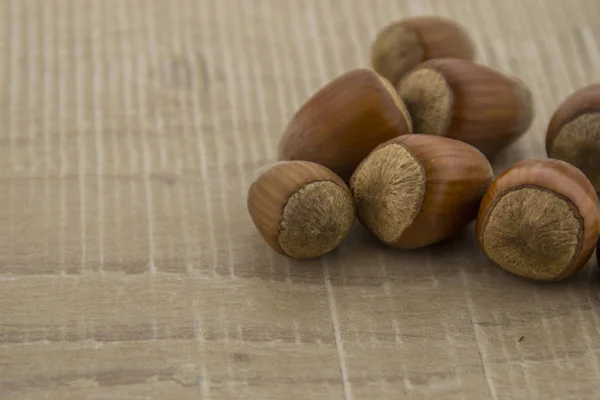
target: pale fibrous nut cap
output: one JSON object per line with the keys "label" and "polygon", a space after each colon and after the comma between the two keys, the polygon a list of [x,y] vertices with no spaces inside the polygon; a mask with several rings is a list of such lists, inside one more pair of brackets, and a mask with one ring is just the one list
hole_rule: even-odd
{"label": "pale fibrous nut cap", "polygon": [[293,258],[302,259],[318,257],[331,251],[338,246],[348,233],[355,220],[355,211],[353,199],[348,188],[340,178],[328,169],[315,163],[300,161],[278,161],[260,169],[256,180],[251,185],[248,195],[248,207],[250,215],[258,230],[270,246],[278,252]]}
{"label": "pale fibrous nut cap", "polygon": [[489,214],[487,223],[483,231],[482,242],[488,256],[505,269],[533,279],[551,279],[561,274],[577,253],[583,229],[580,216],[571,201],[544,188],[533,186],[523,186],[502,194]]}
{"label": "pale fibrous nut cap", "polygon": [[422,206],[426,189],[427,178],[425,168],[413,152],[401,144],[389,144],[374,151],[366,158],[352,178],[351,185],[362,223],[381,240],[385,243],[392,243],[396,242],[417,217]]}
{"label": "pale fibrous nut cap", "polygon": [[416,70],[410,75],[410,79],[405,80],[400,84],[399,89],[400,94],[410,109],[411,116],[413,121],[413,129],[415,133],[425,133],[442,136],[446,134],[453,114],[452,110],[454,103],[454,95],[445,78],[441,73],[434,69],[430,68],[422,68]]}

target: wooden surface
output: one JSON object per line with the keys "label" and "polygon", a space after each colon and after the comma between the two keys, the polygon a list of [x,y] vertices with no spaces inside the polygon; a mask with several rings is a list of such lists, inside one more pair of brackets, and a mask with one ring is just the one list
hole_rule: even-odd
{"label": "wooden surface", "polygon": [[475,39],[479,60],[522,78],[532,88],[538,116],[529,132],[494,164],[498,173],[522,158],[544,155],[543,131],[558,102],[577,88],[600,79],[600,2],[596,0],[454,0],[403,1],[399,0],[1,0],[0,5],[0,127],[0,398],[5,399],[447,399],[597,399],[600,374],[600,309],[598,264],[594,260],[575,278],[560,284],[532,284],[492,268],[477,251],[472,227],[453,240],[420,252],[390,251],[373,240],[358,224],[342,248],[322,259],[299,264],[276,255],[259,239],[245,208],[245,193],[258,167],[274,158],[279,134],[295,110],[320,86],[348,69],[368,65],[369,46],[378,29],[398,17],[433,13],[454,18],[466,25]]}

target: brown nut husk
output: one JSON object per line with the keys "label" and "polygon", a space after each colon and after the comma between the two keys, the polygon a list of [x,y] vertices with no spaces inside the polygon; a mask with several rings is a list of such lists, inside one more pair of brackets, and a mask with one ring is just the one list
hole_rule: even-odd
{"label": "brown nut husk", "polygon": [[374,70],[387,79],[395,86],[399,83],[402,77],[421,62],[437,58],[455,58],[473,60],[475,55],[474,44],[465,28],[450,19],[432,16],[419,16],[396,21],[383,28],[377,35],[371,47],[371,62]]}
{"label": "brown nut husk", "polygon": [[566,161],[580,169],[594,185],[596,192],[600,192],[600,83],[581,88],[565,99],[555,112],[548,126],[546,137],[546,150],[549,157]]}
{"label": "brown nut husk", "polygon": [[493,179],[493,171],[488,160],[474,147],[456,140],[432,135],[423,134],[401,136],[377,147],[360,165],[351,178],[350,187],[354,196],[358,217],[362,224],[385,243],[393,247],[411,249],[427,246],[452,236],[464,228],[476,218],[480,200]]}
{"label": "brown nut husk", "polygon": [[353,198],[346,184],[330,170],[316,163],[301,161],[283,161],[264,167],[257,179],[250,185],[247,201],[249,213],[257,229],[265,240],[275,251],[293,258],[302,259],[318,257],[331,251],[338,246],[348,233],[355,220],[355,208]]}
{"label": "brown nut husk", "polygon": [[515,141],[530,128],[534,115],[531,93],[521,80],[511,78],[496,70],[467,60],[451,59],[434,59],[421,64],[406,76],[398,86],[399,93],[410,112],[413,123],[413,131],[450,137],[473,145],[490,158]]}
{"label": "brown nut husk", "polygon": [[392,85],[373,71],[366,69],[356,69],[343,74],[326,85],[311,97],[295,114],[284,131],[279,143],[279,160],[302,160],[315,162],[325,166],[347,181],[358,164],[378,145],[392,138],[412,132],[412,125],[408,111]]}
{"label": "brown nut husk", "polygon": [[515,275],[539,281],[556,281],[564,279],[578,272],[590,260],[599,237],[600,207],[594,188],[582,172],[570,164],[559,160],[545,159],[531,159],[518,163],[498,177],[485,194],[480,207],[476,228],[479,245],[482,251],[492,264]]}

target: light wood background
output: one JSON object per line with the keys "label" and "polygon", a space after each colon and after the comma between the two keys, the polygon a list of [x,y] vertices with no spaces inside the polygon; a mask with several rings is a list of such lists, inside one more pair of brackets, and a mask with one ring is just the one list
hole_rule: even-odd
{"label": "light wood background", "polygon": [[600,2],[596,0],[302,0],[0,0],[0,394],[3,399],[492,399],[598,399],[600,375],[600,309],[598,264],[594,261],[577,277],[560,284],[532,284],[491,268],[477,250],[472,228],[455,239],[423,251],[393,252],[376,243],[359,225],[340,249],[320,260],[298,263],[276,256],[261,240],[247,216],[244,196],[257,168],[274,158],[279,133],[295,110],[324,83],[348,69],[369,65],[369,46],[377,31],[393,19],[420,14],[447,15],[464,24],[475,38],[479,60],[523,79],[533,90],[538,115],[529,133],[506,152],[494,166],[498,173],[522,158],[544,156],[543,134],[556,104],[577,88],[600,79]]}

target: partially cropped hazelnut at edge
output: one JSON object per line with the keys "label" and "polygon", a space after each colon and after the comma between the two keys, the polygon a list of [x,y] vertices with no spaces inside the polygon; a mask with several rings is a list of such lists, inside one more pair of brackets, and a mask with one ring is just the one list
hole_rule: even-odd
{"label": "partially cropped hazelnut at edge", "polygon": [[487,191],[482,201],[477,221],[476,230],[480,248],[492,264],[515,275],[539,281],[556,281],[564,279],[578,272],[590,259],[599,238],[600,205],[593,186],[580,170],[566,162],[550,159],[530,159],[518,163],[500,175]]}
{"label": "partially cropped hazelnut at edge", "polygon": [[354,196],[358,217],[363,225],[385,243],[395,248],[412,249],[427,246],[452,236],[464,228],[476,218],[481,198],[493,179],[493,170],[488,160],[474,147],[456,140],[432,135],[404,135],[378,146],[357,168],[350,181],[350,187]]}
{"label": "partially cropped hazelnut at edge", "polygon": [[600,192],[600,83],[581,88],[566,98],[556,110],[548,126],[546,137],[546,149],[548,157],[563,160],[572,164],[581,170],[593,184],[596,192]]}
{"label": "partially cropped hazelnut at edge", "polygon": [[248,192],[247,205],[251,217],[259,232],[272,249],[280,253],[296,259],[314,258],[330,252],[339,245],[349,232],[355,220],[355,208],[353,199],[348,187],[340,178],[327,168],[311,162],[299,161],[284,161],[267,165],[259,172],[259,176],[251,185]]}
{"label": "partially cropped hazelnut at edge", "polygon": [[412,132],[412,125],[409,113],[393,86],[384,78],[369,69],[356,69],[345,73],[328,83],[310,98],[294,115],[284,131],[279,143],[279,160],[302,160],[315,162],[329,168],[346,182],[358,164],[378,145],[392,138]]}
{"label": "partially cropped hazelnut at edge", "polygon": [[435,16],[418,16],[395,21],[382,29],[377,35],[371,47],[371,62],[374,70],[389,80],[393,85],[397,85],[402,77],[421,62],[437,58],[458,58],[470,60],[474,59],[475,53],[473,42],[464,27],[449,19]]}
{"label": "partially cropped hazelnut at edge", "polygon": [[534,115],[531,92],[522,81],[508,76],[492,68],[469,61],[457,59],[435,59],[423,63],[409,73],[399,84],[398,90],[412,117],[414,131],[450,137],[473,145],[490,158],[515,141],[527,131],[531,125]]}

